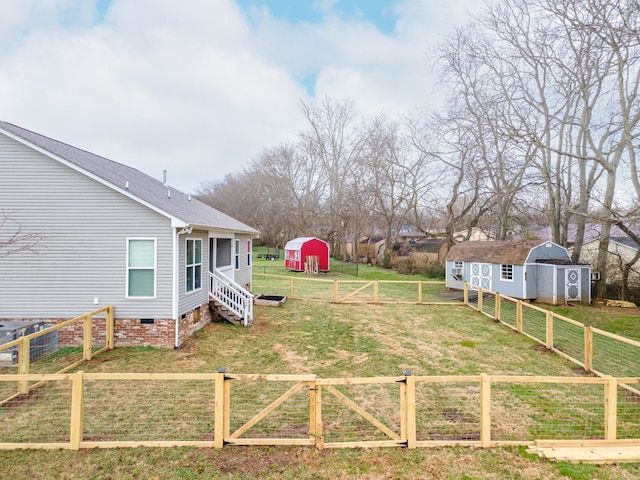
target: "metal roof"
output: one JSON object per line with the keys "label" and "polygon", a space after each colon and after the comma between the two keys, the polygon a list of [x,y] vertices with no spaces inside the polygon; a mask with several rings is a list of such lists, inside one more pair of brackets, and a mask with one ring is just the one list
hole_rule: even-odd
{"label": "metal roof", "polygon": [[132,198],[164,214],[170,218],[179,220],[189,225],[221,229],[257,235],[257,230],[191,197],[136,169],[14,125],[10,123],[0,121],[0,131],[22,143],[33,148],[86,174]]}
{"label": "metal roof", "polygon": [[302,248],[303,244],[311,240],[317,240],[322,242],[326,244],[326,242],[315,237],[298,237],[287,242],[284,249],[287,250],[299,250]]}

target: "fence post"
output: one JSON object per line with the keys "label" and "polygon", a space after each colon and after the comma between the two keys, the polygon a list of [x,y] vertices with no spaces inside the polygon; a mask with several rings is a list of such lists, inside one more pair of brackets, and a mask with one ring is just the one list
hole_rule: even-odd
{"label": "fence post", "polygon": [[501,297],[499,293],[495,293],[495,305],[494,312],[495,320],[501,321]]}
{"label": "fence post", "polygon": [[516,305],[516,330],[519,334],[523,332],[523,304],[522,300],[517,300]]}
{"label": "fence post", "polygon": [[[18,374],[29,374],[30,366],[30,340],[28,337],[22,336],[18,348]],[[27,394],[29,391],[29,382],[26,380],[22,380],[18,382],[18,394]]]}
{"label": "fence post", "polygon": [[481,375],[480,394],[481,398],[480,413],[481,417],[480,424],[480,439],[482,448],[486,448],[490,447],[491,437],[491,382],[490,378],[487,374],[483,373]]}
{"label": "fence post", "polygon": [[418,303],[421,304],[422,302],[422,297],[423,283],[422,281],[418,281]]}
{"label": "fence post", "polygon": [[333,303],[338,303],[339,293],[339,287],[338,282],[339,281],[335,280],[333,282]]}
{"label": "fence post", "polygon": [[605,416],[604,431],[605,440],[615,440],[617,435],[617,379],[608,375],[606,378],[604,402],[605,400]]}
{"label": "fence post", "polygon": [[110,351],[114,349],[115,322],[114,317],[114,305],[107,306],[106,321],[105,329],[106,331],[106,345]]}
{"label": "fence post", "polygon": [[310,407],[309,428],[309,432],[311,440],[316,441],[316,398],[317,388],[316,377],[314,374],[314,380],[309,383],[309,403]]}
{"label": "fence post", "polygon": [[592,372],[593,364],[593,333],[592,328],[590,324],[584,324],[584,368],[586,372]]}
{"label": "fence post", "polygon": [[477,310],[482,313],[483,311],[483,291],[481,287],[478,287],[477,292],[478,292],[477,303]]}
{"label": "fence post", "polygon": [[71,375],[72,379],[71,417],[70,426],[70,450],[79,450],[83,435],[83,407],[82,403],[83,385],[83,371],[80,371]]}
{"label": "fence post", "polygon": [[469,291],[468,286],[468,282],[465,281],[464,284],[464,292],[463,297],[464,305],[468,306],[469,305],[468,296]]}
{"label": "fence post", "polygon": [[83,360],[87,361],[91,360],[92,356],[92,317],[90,313],[84,314],[83,351]]}
{"label": "fence post", "polygon": [[324,449],[323,425],[322,418],[322,387],[316,384],[315,401],[315,445],[316,449],[320,450]]}
{"label": "fence post", "polygon": [[375,280],[374,283],[373,302],[375,303],[379,303],[379,284],[378,280]]}
{"label": "fence post", "polygon": [[546,313],[546,347],[552,351],[554,347],[553,339],[554,341],[553,322],[553,316],[552,312],[548,311]]}
{"label": "fence post", "polygon": [[290,298],[294,298],[295,294],[295,288],[294,283],[295,277],[292,276],[290,280]]}
{"label": "fence post", "polygon": [[219,368],[215,378],[215,389],[214,412],[214,448],[223,448],[224,444],[225,418],[225,383],[226,381],[225,376],[226,368]]}
{"label": "fence post", "polygon": [[405,409],[406,415],[406,431],[407,447],[410,449],[415,449],[417,445],[416,444],[417,435],[416,430],[416,412],[415,377],[412,376],[411,371],[406,371],[404,372],[406,379],[406,405]]}

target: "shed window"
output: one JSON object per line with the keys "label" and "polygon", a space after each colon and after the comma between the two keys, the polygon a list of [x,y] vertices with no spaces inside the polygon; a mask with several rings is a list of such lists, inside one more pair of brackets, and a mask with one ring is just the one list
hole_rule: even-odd
{"label": "shed window", "polygon": [[235,240],[235,269],[238,270],[240,266],[240,251],[239,253],[240,247],[240,242],[239,240]]}
{"label": "shed window", "polygon": [[501,267],[501,280],[508,281],[513,281],[513,265],[511,264],[502,264]]}
{"label": "shed window", "polygon": [[186,276],[185,289],[187,293],[201,288],[202,270],[202,239],[186,239]]}
{"label": "shed window", "polygon": [[127,297],[155,297],[156,293],[155,285],[156,281],[156,239],[127,239],[127,276],[126,281]]}
{"label": "shed window", "polygon": [[462,269],[463,267],[463,261],[454,261],[453,269]]}
{"label": "shed window", "polygon": [[216,238],[216,265],[218,268],[232,265],[231,264],[231,239],[227,238]]}

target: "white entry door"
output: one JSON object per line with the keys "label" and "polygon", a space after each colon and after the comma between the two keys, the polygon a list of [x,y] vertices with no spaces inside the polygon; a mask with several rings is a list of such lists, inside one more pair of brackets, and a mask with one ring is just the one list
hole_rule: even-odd
{"label": "white entry door", "polygon": [[491,275],[491,264],[485,263],[471,263],[470,268],[471,273],[470,276],[470,285],[472,289],[477,289],[477,287],[488,290],[491,290],[492,286]]}
{"label": "white entry door", "polygon": [[579,268],[567,268],[565,274],[566,275],[565,294],[566,301],[581,301],[581,272]]}

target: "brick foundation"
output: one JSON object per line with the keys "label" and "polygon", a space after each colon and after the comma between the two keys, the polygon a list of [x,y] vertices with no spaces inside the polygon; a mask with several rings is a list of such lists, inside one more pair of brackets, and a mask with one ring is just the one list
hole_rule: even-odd
{"label": "brick foundation", "polygon": [[[175,321],[171,319],[153,319],[115,318],[114,347],[137,346],[150,346],[162,348],[175,348]],[[207,303],[181,316],[179,323],[179,344],[181,345],[197,330],[203,328],[206,324],[211,322],[212,317]],[[59,347],[70,346],[81,346],[83,341],[84,322],[80,321],[75,324],[58,330],[58,343]],[[105,332],[105,318],[93,318],[92,323],[92,341],[95,346],[100,347],[106,345]],[[10,320],[36,320],[43,321],[48,325],[53,325],[61,323],[70,319],[18,319],[14,318]],[[10,319],[0,319],[6,321]]]}

